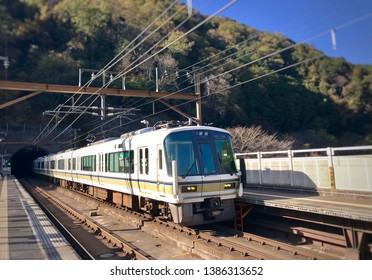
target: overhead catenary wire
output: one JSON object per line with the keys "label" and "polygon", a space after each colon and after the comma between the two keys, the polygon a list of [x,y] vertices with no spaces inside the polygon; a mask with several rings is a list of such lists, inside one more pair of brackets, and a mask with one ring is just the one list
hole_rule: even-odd
{"label": "overhead catenary wire", "polygon": [[[251,41],[255,39],[259,38],[260,35],[253,35],[246,39],[228,48],[210,56],[207,58],[188,66],[182,69],[177,70],[177,72],[184,72],[186,71],[188,72],[178,77],[178,78],[182,78],[186,76],[191,76],[176,84],[181,85],[191,79],[192,79],[192,75],[198,72],[200,75],[200,70],[204,68],[208,67],[230,57],[236,55],[237,51],[233,53],[223,57],[199,68],[194,68],[196,69],[188,71],[186,70],[192,68],[193,68],[202,63],[206,61],[210,60],[215,57],[225,53],[229,51],[229,50],[236,49],[243,44]],[[130,107],[138,103],[141,103],[146,98],[141,98],[139,101],[138,99],[132,103],[130,103]],[[247,56],[253,53],[252,51],[251,53],[249,53],[239,57],[240,58]],[[185,89],[181,89],[182,90],[175,91],[178,93]],[[150,87],[146,89],[150,91]],[[173,73],[172,76],[175,76],[175,73]],[[123,105],[125,105],[129,103],[129,101],[125,104]],[[132,99],[136,99],[134,96]]]}
{"label": "overhead catenary wire", "polygon": [[[216,12],[212,14],[212,15],[208,17],[200,23],[195,26],[188,31],[168,44],[160,50],[143,61],[130,69],[130,70],[125,71],[124,74],[120,74],[115,77],[115,78],[111,80],[104,86],[97,90],[96,94],[97,93],[103,88],[108,86],[110,84],[115,80],[123,76],[145,62],[169,47],[178,41],[192,32],[203,24],[207,22],[214,17],[225,10],[232,5],[238,1],[239,0],[231,0],[230,2]],[[72,123],[52,140],[53,141],[63,134],[72,124],[76,122],[76,120],[85,112],[82,112]],[[38,136],[37,139],[39,138]]]}
{"label": "overhead catenary wire", "polygon": [[[326,31],[322,33],[302,41],[291,45],[284,48],[271,53],[264,56],[240,65],[232,69],[228,70],[213,77],[208,79],[210,81],[232,72],[240,69],[258,62],[288,50],[306,42],[312,39],[329,34],[329,31]],[[172,93],[170,93],[162,97],[157,98],[153,100],[136,107],[137,108],[144,106],[155,101],[161,100],[162,99],[167,98],[175,94],[186,90],[194,87],[194,84],[189,86],[181,89]],[[205,79],[200,82],[203,83],[207,82],[207,79]],[[200,73],[201,74],[208,72],[210,70]]]}
{"label": "overhead catenary wire", "polygon": [[[109,82],[104,87],[108,87],[111,83],[120,78],[124,76],[129,72],[133,70],[139,66],[144,63],[141,63],[137,65],[135,65],[135,64],[142,58],[151,51],[162,42],[169,37],[170,33],[171,34],[178,29],[187,22],[190,18],[191,14],[189,12],[189,16],[182,22],[166,35],[156,43],[149,49],[134,61]],[[229,7],[236,2],[238,1],[236,0],[237,1],[232,1],[216,12],[204,21],[206,22]],[[145,62],[150,59],[156,55],[160,52],[172,45],[187,35],[188,34],[183,34],[185,35],[181,36],[174,41],[169,44],[161,49],[160,51],[154,54],[147,58],[144,62]],[[167,23],[174,17],[183,9],[181,8],[171,17],[159,27],[150,34],[151,35]],[[136,48],[137,46],[148,38],[149,36],[142,41],[138,44],[132,50]],[[198,28],[200,26],[195,26],[194,29]],[[194,30],[189,30],[188,33],[192,32]],[[136,66],[131,68],[130,67],[134,65]],[[198,25],[200,25],[204,24],[202,21],[202,23]],[[121,59],[126,56],[124,56],[119,59]],[[128,68],[130,68],[130,69],[129,71]]]}
{"label": "overhead catenary wire", "polygon": [[[80,92],[82,88],[83,88],[90,85],[93,80],[97,78],[106,71],[110,69],[110,68],[114,66],[115,59],[118,61],[123,58],[122,56],[119,60],[118,57],[134,43],[141,36],[154,24],[175,5],[178,1],[176,0],[166,9],[154,20],[134,39],[121,51],[96,75],[82,87],[71,97],[62,105],[64,105],[71,100],[73,100],[74,96]],[[47,135],[43,135],[45,130],[53,120],[53,117],[48,124],[43,130],[36,138],[34,141],[35,142],[39,139],[42,134],[44,138],[50,134],[58,125],[58,120],[56,123],[53,127],[53,128],[48,131]],[[80,99],[80,95],[78,99],[76,102]],[[140,43],[144,41],[142,39],[142,41]],[[73,110],[71,107],[71,111]]]}
{"label": "overhead catenary wire", "polygon": [[[239,69],[259,61],[280,53],[289,49],[296,47],[296,46],[329,34],[331,31],[331,36],[333,31],[333,30],[337,28],[339,30],[347,27],[367,19],[372,16],[372,12],[341,24],[336,27],[329,30],[324,31],[316,35],[304,40],[277,51],[268,55],[249,62],[238,67],[222,73],[212,78],[208,78],[208,80],[212,80]],[[192,85],[181,89],[175,92],[170,94],[170,95],[195,87]],[[196,70],[192,71],[192,73],[196,73],[199,70],[208,67],[214,63],[209,64],[204,66]],[[216,68],[212,68],[207,70],[203,72],[198,72],[199,75],[202,75],[215,69]],[[254,52],[245,54],[237,58],[242,58],[248,56]],[[141,106],[144,106],[155,101],[159,100],[159,98],[152,101],[149,101]],[[226,63],[216,66],[217,67],[224,66],[231,62],[226,62]],[[207,82],[207,78],[201,82],[203,83]],[[178,84],[180,85],[188,80],[185,80]],[[222,57],[219,61],[223,60]]]}
{"label": "overhead catenary wire", "polygon": [[[96,79],[97,78],[116,64],[122,59],[123,59],[123,56],[119,58],[118,57],[134,43],[141,36],[148,31],[148,29],[173,7],[178,1],[176,0],[166,9],[154,20],[134,39],[117,55],[101,70],[95,76],[92,80]],[[56,123],[52,128],[48,130],[47,134],[44,134],[44,132],[54,120],[54,118],[53,117],[37,137],[35,138],[34,143],[38,141],[41,137],[45,138],[47,136],[58,126],[58,120]],[[67,100],[63,105],[67,104],[70,100],[73,100],[74,96],[78,94],[84,87],[89,86],[92,81],[88,81],[85,85],[80,88],[75,94],[68,99]],[[138,44],[137,43],[136,47],[138,46],[146,40],[146,39],[150,37],[148,36]],[[75,103],[81,98],[81,94],[78,99]],[[63,120],[67,115],[67,114],[61,119]],[[99,90],[103,88],[102,86],[96,93],[98,93]],[[72,108],[71,107],[70,112],[74,109]],[[155,32],[150,33],[154,35]],[[132,48],[132,50],[130,51],[132,51],[136,48]],[[162,26],[165,24],[161,25]],[[115,61],[116,58],[116,63]]]}
{"label": "overhead catenary wire", "polygon": [[[199,68],[192,70],[186,74],[181,75],[179,78],[189,75],[191,77],[189,77],[178,83],[178,87],[179,86],[187,82],[188,80],[192,79],[193,74],[198,73],[199,75],[204,74],[204,72],[200,72],[200,70],[208,67],[233,56],[237,54],[237,52],[233,52],[235,53],[230,54],[210,63]],[[259,35],[254,35],[247,39],[225,50],[211,56],[201,61],[202,62],[208,61],[209,60],[218,55],[225,53],[229,50],[236,48],[237,48],[243,44],[259,37]],[[200,64],[199,62],[182,69],[178,70],[180,72]],[[135,101],[132,103],[130,103],[130,106],[133,106],[138,103],[140,103],[146,98],[142,98],[139,100]],[[240,56],[233,60],[234,61],[239,58],[239,59],[245,57],[254,53],[255,52],[251,52]],[[191,86],[187,88],[182,88],[174,93],[178,93],[194,86]],[[205,72],[211,71],[216,68],[227,64],[231,62],[229,62],[224,64],[216,66],[216,67],[211,69]],[[153,102],[158,100],[154,100],[154,101],[147,102],[145,105]],[[134,96],[133,99],[135,99]]]}
{"label": "overhead catenary wire", "polygon": [[[148,35],[140,42],[127,53],[119,58],[115,63],[114,59],[109,62],[110,66],[103,70],[101,70],[89,81],[83,86],[89,86],[96,78],[115,65],[122,59],[126,56],[133,51],[144,42],[152,35],[167,23],[176,15],[178,14],[181,9],[179,9],[179,11],[172,16],[170,18],[157,28]],[[110,83],[111,82],[108,82],[98,89],[95,93],[96,95],[102,88],[107,88]],[[125,50],[134,42],[138,39],[140,35],[144,34],[146,32],[140,32],[142,33],[138,36],[127,46],[123,49]],[[86,108],[70,125],[70,126],[78,120],[87,110]],[[150,26],[154,24],[160,17],[159,17],[151,23]],[[91,104],[92,106],[97,99],[96,97]],[[73,108],[71,108],[68,113],[72,112]],[[53,128],[57,127],[58,123],[56,123],[56,124]],[[62,133],[66,131],[69,128],[66,128]],[[164,15],[165,12],[164,12],[160,15]],[[61,133],[57,136],[58,138],[61,134]],[[148,31],[148,28],[144,29]],[[117,55],[115,58],[119,56]],[[167,12],[169,9],[168,7]],[[49,130],[52,131],[53,129]]]}
{"label": "overhead catenary wire", "polygon": [[[209,81],[215,79],[232,72],[253,64],[260,61],[268,58],[283,52],[295,47],[306,42],[311,41],[320,37],[330,34],[331,30],[327,30],[313,36],[291,45],[263,56],[254,60],[241,65],[212,77],[213,78],[209,78]],[[372,16],[372,13],[369,13],[369,14],[359,17],[346,23],[340,25],[336,27],[339,30],[343,28],[347,27],[358,22],[362,20],[364,20]],[[192,85],[181,89],[177,91],[164,96],[160,98],[155,99],[140,106],[144,106],[155,101],[168,97],[169,97],[174,94],[181,92],[194,87],[194,85]],[[200,82],[203,83],[207,82],[207,79],[205,79]],[[198,74],[204,74],[210,70],[200,73]],[[221,66],[220,64],[219,67]]]}
{"label": "overhead catenary wire", "polygon": [[144,60],[128,70],[123,71],[118,74],[111,82],[125,75],[131,71],[132,71],[155,56],[162,52],[166,49],[173,45],[183,38],[185,37],[198,28],[202,25],[209,21],[217,15],[219,14],[237,2],[239,0],[231,0],[230,2],[220,9],[212,14],[192,28],[180,36],[169,43],[161,49],[155,52],[155,53],[148,57]]}
{"label": "overhead catenary wire", "polygon": [[[123,59],[124,56],[120,56],[132,45],[143,35],[159,20],[175,6],[178,2],[178,0],[176,0],[170,5],[155,19],[139,34],[127,45],[103,68],[100,71],[97,75],[99,74],[103,74],[103,72],[108,70],[110,69]],[[148,39],[149,36],[148,36],[140,42],[133,48],[131,49],[133,50],[147,39]],[[161,25],[159,26],[161,27],[177,14],[179,13],[177,12]],[[154,31],[149,34],[151,35],[155,33],[155,32]],[[157,29],[154,30],[158,30],[158,27]]]}
{"label": "overhead catenary wire", "polygon": [[[281,68],[250,79],[233,85],[228,86],[210,94],[209,96],[201,96],[200,99],[202,99],[218,94],[222,92],[242,85],[247,83],[252,82],[257,80],[285,70],[298,66],[302,64],[319,58],[325,56],[322,54],[314,57],[308,58],[301,61]],[[171,110],[171,108],[167,108],[162,110],[135,120],[132,120],[124,124],[125,125],[142,120],[144,118],[146,118]],[[195,101],[193,100],[189,100],[179,104],[173,106],[174,108],[179,107]],[[119,128],[120,128],[120,126],[116,126],[108,130],[104,131],[105,133],[112,130]],[[68,141],[64,143],[67,144],[72,145],[77,143],[78,142]]]}
{"label": "overhead catenary wire", "polygon": [[[226,73],[226,72],[223,73],[219,75],[227,74]],[[340,27],[337,27],[337,29],[340,29]],[[231,71],[233,70],[228,70]],[[342,27],[342,26],[341,25],[341,27]],[[329,32],[328,33],[329,35]],[[246,66],[247,66],[247,65],[246,64]],[[147,102],[147,104],[148,104],[148,103]]]}
{"label": "overhead catenary wire", "polygon": [[[209,96],[201,96],[200,99],[208,98],[208,97],[219,94],[223,92],[234,88],[248,83],[253,82],[258,80],[269,76],[289,69],[295,67],[296,67],[308,62],[324,57],[324,54],[320,54],[318,55],[304,59],[303,60],[270,72],[261,75],[232,85],[228,86],[210,94]],[[134,122],[140,121],[141,119],[150,117],[159,114],[163,113],[167,111],[171,110],[171,108],[167,108],[165,109],[157,112],[153,114],[150,114],[141,118],[135,120],[131,120],[131,121],[124,124],[122,125],[127,125]],[[193,100],[189,100],[184,102],[180,104],[174,105],[175,108],[194,102]],[[120,126],[116,126],[104,132],[106,132],[115,129],[120,128]],[[67,144],[71,145],[74,143],[78,143],[76,142],[68,141],[64,143]],[[372,35],[365,40],[363,42],[372,40]]]}
{"label": "overhead catenary wire", "polygon": [[[285,70],[302,64],[319,58],[324,56],[324,54],[321,54],[315,57],[305,59],[302,61],[292,64],[262,75],[257,77],[252,78],[248,80],[241,82],[231,86],[226,87],[214,93],[211,93],[210,96],[217,94],[217,93],[232,89],[233,88],[254,81]],[[145,116],[146,117],[144,118],[149,117],[172,109],[168,108],[167,109]],[[195,101],[191,100],[174,106],[172,107],[177,107],[185,105]],[[312,38],[316,38],[321,35],[329,34],[329,30],[328,32],[324,32],[315,36],[311,37]],[[137,119],[123,124],[124,125],[126,125],[140,120],[141,119]],[[301,44],[305,43],[304,42],[310,40],[308,39],[301,41]],[[113,130],[121,126],[117,126],[113,128],[112,127]],[[201,99],[208,97],[206,96],[202,96]],[[370,37],[366,39],[368,39],[369,42],[371,39],[371,37]],[[277,53],[278,51],[272,53],[272,55]],[[267,55],[263,58],[268,58],[269,56]],[[240,67],[238,67],[234,69],[239,69],[242,67],[238,66]],[[354,43],[349,45],[354,46]],[[299,43],[295,44],[293,45],[298,45]],[[170,93],[170,95],[171,95],[175,93]],[[159,100],[163,98],[161,98],[156,99]],[[282,50],[287,49],[286,47]],[[147,104],[148,104],[152,102],[148,102]],[[146,104],[139,106],[140,107],[144,105]],[[220,74],[221,75],[225,73]]]}

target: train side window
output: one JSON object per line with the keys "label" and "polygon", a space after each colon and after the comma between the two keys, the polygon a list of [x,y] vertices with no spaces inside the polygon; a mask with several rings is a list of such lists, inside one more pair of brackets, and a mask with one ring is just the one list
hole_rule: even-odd
{"label": "train side window", "polygon": [[130,173],[132,173],[133,175],[134,171],[134,150],[130,150],[130,171],[129,169]]}
{"label": "train side window", "polygon": [[118,158],[118,165],[119,167],[118,172],[125,172],[125,157],[124,152],[119,152],[118,154],[117,152]]}
{"label": "train side window", "polygon": [[76,170],[76,158],[73,158],[72,163],[72,169],[75,170]]}
{"label": "train side window", "polygon": [[65,160],[63,159],[59,159],[58,162],[58,170],[64,170],[65,168]]}
{"label": "train side window", "polygon": [[149,152],[148,148],[145,148],[145,173],[148,174],[149,174]]}
{"label": "train side window", "polygon": [[139,163],[140,167],[140,174],[143,174],[143,160],[144,162],[143,153],[143,149],[140,149],[139,152],[140,165]]}
{"label": "train side window", "polygon": [[162,149],[159,149],[158,152],[158,169],[161,170],[163,169],[163,158]]}
{"label": "train side window", "polygon": [[98,162],[99,168],[99,172],[103,172],[104,170],[104,156],[101,152],[99,155],[99,164]]}
{"label": "train side window", "polygon": [[82,170],[87,171],[96,171],[96,155],[93,155],[89,156],[85,156],[81,158],[81,162]]}
{"label": "train side window", "polygon": [[120,166],[119,157],[119,153],[110,153],[108,156],[108,171],[111,172],[119,172],[119,164]]}
{"label": "train side window", "polygon": [[88,170],[88,163],[87,165],[88,160],[87,157],[81,157],[81,170],[86,171]]}
{"label": "train side window", "polygon": [[108,154],[105,154],[105,172],[108,172],[108,161],[109,163],[108,158]]}
{"label": "train side window", "polygon": [[55,169],[55,160],[52,160],[50,163],[50,169]]}
{"label": "train side window", "polygon": [[134,155],[134,151],[132,150],[128,151],[124,151],[123,154],[124,172],[127,173],[134,173],[134,160],[133,162]]}
{"label": "train side window", "polygon": [[97,170],[96,166],[97,168],[97,156],[95,155],[92,156],[92,162],[93,160],[92,165],[92,171],[96,171]]}

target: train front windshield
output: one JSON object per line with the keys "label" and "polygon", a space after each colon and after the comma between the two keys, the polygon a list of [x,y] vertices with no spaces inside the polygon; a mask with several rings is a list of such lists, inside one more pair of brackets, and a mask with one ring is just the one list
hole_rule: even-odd
{"label": "train front windshield", "polygon": [[196,131],[191,131],[179,132],[171,134],[165,139],[165,147],[168,175],[172,177],[172,161],[177,161],[178,175],[183,177],[197,175],[233,174],[237,172],[232,146],[232,143],[230,135],[226,133],[207,130],[198,130]]}

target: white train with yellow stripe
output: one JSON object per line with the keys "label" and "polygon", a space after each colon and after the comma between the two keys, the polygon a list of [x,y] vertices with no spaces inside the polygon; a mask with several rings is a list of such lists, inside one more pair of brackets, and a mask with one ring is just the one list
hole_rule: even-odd
{"label": "white train with yellow stripe", "polygon": [[211,127],[201,126],[164,127],[158,128],[147,128],[130,133],[124,134],[119,138],[109,138],[89,145],[83,148],[65,151],[39,158],[34,161],[34,172],[55,179],[61,186],[79,189],[99,198],[134,209],[142,209],[155,214],[170,218],[176,223],[187,225],[192,225],[231,220],[234,216],[234,199],[243,193],[239,174],[236,168],[230,134],[225,130]]}

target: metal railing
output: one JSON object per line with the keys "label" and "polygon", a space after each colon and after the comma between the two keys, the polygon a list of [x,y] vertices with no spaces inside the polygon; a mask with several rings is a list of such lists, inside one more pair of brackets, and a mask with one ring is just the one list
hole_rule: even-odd
{"label": "metal railing", "polygon": [[244,176],[246,184],[269,185],[293,187],[301,187],[309,189],[325,189],[352,190],[372,192],[372,146],[357,146],[355,147],[348,147],[313,149],[296,150],[265,152],[241,153],[236,154],[236,158],[244,161],[245,170],[241,170]]}

